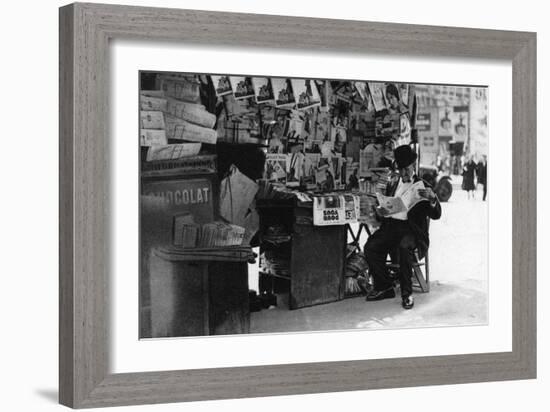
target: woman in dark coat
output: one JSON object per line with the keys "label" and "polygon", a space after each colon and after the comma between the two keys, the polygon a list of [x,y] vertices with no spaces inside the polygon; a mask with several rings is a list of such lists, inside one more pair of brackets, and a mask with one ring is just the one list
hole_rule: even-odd
{"label": "woman in dark coat", "polygon": [[463,178],[462,185],[462,189],[467,191],[468,195],[468,199],[470,199],[470,194],[472,199],[474,199],[475,191],[476,187],[474,181],[475,174],[476,168],[476,164],[470,156],[468,161],[464,165],[462,174]]}

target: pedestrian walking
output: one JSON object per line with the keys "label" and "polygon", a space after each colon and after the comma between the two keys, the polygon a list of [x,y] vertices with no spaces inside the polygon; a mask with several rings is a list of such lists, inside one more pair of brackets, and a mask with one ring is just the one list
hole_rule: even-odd
{"label": "pedestrian walking", "polygon": [[468,195],[468,199],[475,199],[475,185],[474,181],[476,169],[476,164],[471,156],[469,156],[463,167],[462,172],[463,181],[462,182],[462,189],[466,191]]}
{"label": "pedestrian walking", "polygon": [[487,200],[486,199],[487,191],[487,156],[483,155],[481,160],[478,163],[476,168],[477,182],[479,184],[483,185],[483,201]]}

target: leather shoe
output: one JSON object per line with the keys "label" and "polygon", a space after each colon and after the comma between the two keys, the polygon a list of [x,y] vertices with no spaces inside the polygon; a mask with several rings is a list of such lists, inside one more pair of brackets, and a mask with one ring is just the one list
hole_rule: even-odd
{"label": "leather shoe", "polygon": [[395,292],[392,286],[390,288],[380,291],[376,290],[372,290],[366,297],[366,301],[376,301],[395,297]]}
{"label": "leather shoe", "polygon": [[408,296],[408,297],[402,299],[402,307],[405,309],[412,309],[414,305],[414,300],[412,296]]}

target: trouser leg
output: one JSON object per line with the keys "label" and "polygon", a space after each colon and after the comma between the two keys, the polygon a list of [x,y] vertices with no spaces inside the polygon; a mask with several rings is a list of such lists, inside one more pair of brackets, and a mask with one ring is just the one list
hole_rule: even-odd
{"label": "trouser leg", "polygon": [[373,278],[374,284],[374,289],[380,291],[388,289],[393,286],[393,283],[387,272],[386,259],[388,253],[392,246],[394,236],[390,228],[386,225],[382,225],[378,230],[369,237],[365,245],[364,250],[365,257],[368,265],[369,271]]}
{"label": "trouser leg", "polygon": [[487,200],[486,199],[487,191],[487,183],[484,183],[483,186],[483,201]]}
{"label": "trouser leg", "polygon": [[414,254],[415,242],[414,237],[410,234],[405,234],[401,239],[399,246],[399,278],[402,298],[406,298],[412,294],[412,269]]}

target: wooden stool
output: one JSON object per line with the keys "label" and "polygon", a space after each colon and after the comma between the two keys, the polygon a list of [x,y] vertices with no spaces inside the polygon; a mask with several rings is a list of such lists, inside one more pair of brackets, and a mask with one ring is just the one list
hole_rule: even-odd
{"label": "wooden stool", "polygon": [[[420,262],[418,255],[418,251],[414,250],[413,256],[414,258],[412,263],[413,273],[413,287],[423,293],[428,293],[430,288],[429,281],[429,255],[427,250],[423,262]],[[388,269],[394,273],[398,271],[400,266],[399,263],[395,263],[390,259],[387,263]],[[423,265],[425,268],[425,277],[421,268]]]}

